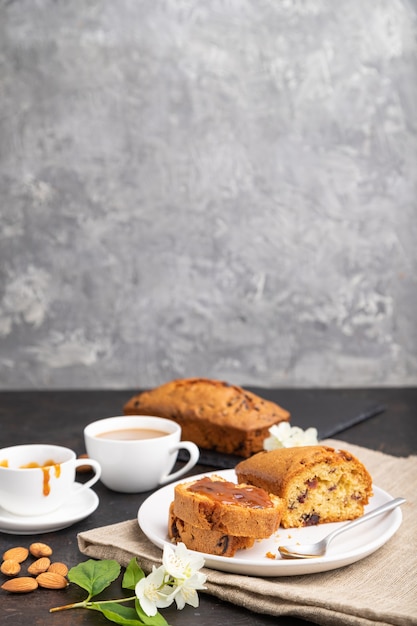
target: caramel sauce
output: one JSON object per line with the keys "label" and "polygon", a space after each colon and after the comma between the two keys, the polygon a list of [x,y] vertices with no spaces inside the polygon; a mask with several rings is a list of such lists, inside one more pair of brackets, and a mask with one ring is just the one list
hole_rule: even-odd
{"label": "caramel sauce", "polygon": [[273,505],[266,491],[257,487],[247,486],[239,488],[235,483],[212,480],[208,477],[204,477],[188,487],[188,491],[204,495],[217,502],[225,504],[236,504],[248,508],[271,508]]}
{"label": "caramel sauce", "polygon": [[37,468],[42,470],[43,474],[43,495],[48,496],[50,492],[50,471],[53,466],[54,469],[55,477],[59,479],[61,472],[61,466],[52,460],[48,460],[42,465],[40,465],[36,462],[30,462],[24,465],[20,466],[21,469],[30,469]]}
{"label": "caramel sauce", "polygon": [[9,460],[5,459],[1,461],[0,462],[0,467],[3,467],[8,468],[9,466],[8,461]]}
{"label": "caramel sauce", "polygon": [[44,467],[35,462],[30,462],[28,463],[20,466],[20,469],[28,469],[37,468],[41,468]]}
{"label": "caramel sauce", "polygon": [[41,465],[36,462],[30,462],[19,467],[22,469],[41,468],[55,466],[57,465],[54,460],[47,460]]}

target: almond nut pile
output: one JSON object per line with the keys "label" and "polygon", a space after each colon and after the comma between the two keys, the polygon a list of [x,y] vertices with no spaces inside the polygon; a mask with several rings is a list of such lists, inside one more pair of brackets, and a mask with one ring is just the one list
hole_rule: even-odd
{"label": "almond nut pile", "polygon": [[[39,587],[50,589],[63,589],[69,584],[67,578],[68,568],[64,563],[51,561],[52,551],[51,547],[44,543],[34,542],[27,548],[19,546],[12,548],[4,552],[2,562],[0,568],[1,573],[10,578],[0,586],[1,588],[9,592],[18,593],[25,593],[33,591]],[[24,565],[29,556],[34,558],[29,565]]]}

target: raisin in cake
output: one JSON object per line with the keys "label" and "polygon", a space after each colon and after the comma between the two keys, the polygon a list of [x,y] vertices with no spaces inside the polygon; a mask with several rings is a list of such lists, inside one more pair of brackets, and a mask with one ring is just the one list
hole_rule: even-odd
{"label": "raisin in cake", "polygon": [[235,468],[238,481],[252,484],[278,496],[285,501],[281,522],[284,528],[307,526],[325,522],[337,522],[353,519],[362,515],[364,507],[372,494],[372,478],[362,463],[349,452],[342,450],[337,450],[327,446],[307,446],[303,447],[283,448],[261,452],[239,463]]}
{"label": "raisin in cake", "polygon": [[126,415],[154,415],[174,420],[182,427],[182,438],[196,443],[199,447],[237,455],[243,457],[247,457],[263,449],[263,442],[269,433],[269,428],[273,425],[290,419],[290,413],[278,405],[240,387],[220,381],[202,378],[191,378],[174,380],[155,388],[133,396],[124,406],[123,410]]}

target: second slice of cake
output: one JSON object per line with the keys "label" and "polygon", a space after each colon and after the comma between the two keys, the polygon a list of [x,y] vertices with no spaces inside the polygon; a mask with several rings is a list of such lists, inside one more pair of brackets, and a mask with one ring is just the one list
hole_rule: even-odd
{"label": "second slice of cake", "polygon": [[365,467],[355,456],[344,450],[339,450],[326,446],[305,446],[290,448],[281,448],[270,451],[261,452],[237,464],[235,471],[239,482],[245,482],[264,489],[282,498],[285,502],[280,525],[286,528],[307,526],[325,522],[338,522],[353,519],[362,515],[364,508],[372,494],[372,479]]}

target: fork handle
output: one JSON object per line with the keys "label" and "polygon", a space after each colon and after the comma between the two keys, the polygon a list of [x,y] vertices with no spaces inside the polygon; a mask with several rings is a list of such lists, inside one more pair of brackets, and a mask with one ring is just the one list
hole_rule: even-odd
{"label": "fork handle", "polygon": [[357,526],[362,523],[372,519],[384,513],[392,510],[407,501],[403,498],[399,497],[389,501],[373,510],[358,518],[345,524],[331,533],[327,537],[327,541],[328,543],[333,539],[339,534]]}

